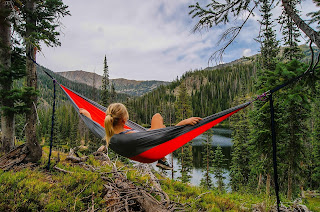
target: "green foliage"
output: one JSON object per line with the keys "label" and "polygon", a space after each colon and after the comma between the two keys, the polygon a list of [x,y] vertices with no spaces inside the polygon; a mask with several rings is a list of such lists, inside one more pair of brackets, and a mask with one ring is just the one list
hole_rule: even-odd
{"label": "green foliage", "polygon": [[[307,125],[307,119],[310,113],[310,96],[308,96],[308,86],[304,85],[303,82],[292,84],[286,89],[278,92],[279,104],[277,109],[281,114],[278,121],[279,129],[278,136],[280,153],[281,163],[284,163],[284,177],[283,181],[286,182],[287,186],[283,186],[288,190],[288,199],[292,199],[292,193],[299,194],[300,186],[303,186],[304,182],[303,178],[305,166],[300,164],[306,164],[305,156],[306,154],[306,147],[308,146]],[[280,84],[287,81],[292,78],[301,74],[307,69],[306,65],[294,60],[286,64],[278,64],[275,73],[280,82]]]}
{"label": "green foliage", "polygon": [[0,83],[1,87],[0,91],[1,107],[0,109],[6,114],[11,114],[22,113],[29,109],[25,106],[29,101],[31,95],[38,94],[34,90],[24,87],[16,82],[26,76],[25,67],[25,60],[23,54],[22,48],[13,47],[11,54],[11,64],[10,68],[6,68],[2,66],[0,68]]}
{"label": "green foliage", "polygon": [[211,148],[212,144],[211,143],[211,139],[213,135],[213,129],[210,129],[204,133],[203,134],[204,138],[203,140],[205,143],[204,148],[204,152],[203,150],[202,155],[203,165],[204,163],[206,167],[205,170],[203,177],[201,180],[200,185],[208,189],[212,188],[213,187],[213,183],[211,177],[210,178],[210,173],[212,173],[212,168],[211,170],[212,164],[213,159],[214,161],[214,153],[212,149]]}
{"label": "green foliage", "polygon": [[125,106],[129,107],[130,119],[140,124],[149,124],[154,113],[161,112],[166,125],[179,122],[175,117],[176,109],[174,106],[178,100],[179,91],[182,84],[184,83],[188,94],[191,98],[192,115],[195,116],[204,117],[228,108],[232,107],[232,100],[239,95],[253,92],[254,88],[254,78],[256,75],[256,70],[254,65],[250,62],[244,62],[242,63],[223,67],[216,69],[210,67],[204,70],[198,70],[186,72],[181,78],[176,80],[165,86],[160,86],[141,97],[129,99]]}
{"label": "green foliage", "polygon": [[206,8],[200,6],[198,2],[194,5],[188,6],[192,10],[188,13],[193,16],[191,17],[194,18],[199,17],[200,19],[196,26],[195,25],[195,30],[198,30],[202,28],[210,28],[214,26],[214,25],[225,24],[230,21],[230,17],[238,16],[241,12],[249,10],[248,9],[248,7],[251,2],[251,0],[239,0],[237,1],[228,1],[224,2],[212,1],[208,4],[207,3]]}
{"label": "green foliage", "polygon": [[223,181],[225,178],[224,173],[225,175],[225,171],[223,169],[224,160],[224,156],[222,152],[222,148],[219,146],[218,145],[214,153],[213,166],[213,173],[215,177],[217,180],[217,187],[219,191],[223,191],[225,186]]}
{"label": "green foliage", "polygon": [[308,186],[315,189],[320,190],[320,140],[319,142],[320,134],[320,110],[319,112],[320,104],[319,92],[320,90],[320,84],[318,80],[316,87],[315,100],[312,105],[311,112],[310,122],[311,124],[310,129],[311,133],[311,146],[309,146],[308,151],[308,155],[311,155],[310,160],[309,158],[308,164],[310,164],[309,169],[311,177],[310,176],[311,180],[309,180],[309,184]]}
{"label": "green foliage", "polygon": [[[13,16],[12,24],[14,23],[13,27],[18,34],[25,39],[25,43],[30,43],[34,47],[40,49],[40,42],[44,42],[48,46],[59,46],[60,44],[58,37],[60,34],[59,24],[59,19],[70,14],[68,10],[68,6],[64,5],[63,0],[37,0],[33,1],[35,6],[33,11],[29,10],[28,5],[28,1],[24,0],[20,1],[15,1],[14,6],[19,9],[19,18]],[[32,18],[35,24],[32,24],[26,20],[29,19]],[[31,36],[27,32],[27,28],[32,30]]]}
{"label": "green foliage", "polygon": [[106,56],[105,55],[104,62],[104,66],[103,73],[101,93],[101,104],[106,107],[109,105],[110,101],[109,101],[110,96],[109,81],[109,72],[107,62]]}
{"label": "green foliage", "polygon": [[279,43],[276,38],[275,30],[273,29],[274,25],[272,19],[272,9],[271,2],[268,0],[262,0],[260,5],[261,7],[260,9],[262,20],[258,22],[260,23],[262,30],[261,28],[262,33],[259,36],[257,40],[261,45],[260,52],[261,54],[259,58],[259,62],[262,69],[270,70],[270,71],[274,70],[278,59],[277,57],[280,49],[279,48]]}
{"label": "green foliage", "polygon": [[181,121],[188,118],[192,116],[192,112],[191,101],[189,94],[188,96],[186,85],[183,83],[181,83],[179,91],[177,101],[175,102],[175,106],[176,120]]}
{"label": "green foliage", "polygon": [[[249,151],[248,144],[250,132],[249,115],[249,110],[242,110],[235,114],[231,118],[231,124],[233,131],[232,140],[233,144],[232,149],[232,155],[230,171],[231,182],[230,183],[233,191],[238,191],[242,189],[248,185],[250,174],[250,168],[249,163],[251,156],[251,152]],[[245,102],[249,100],[248,97],[240,97],[235,100],[235,105],[237,105],[241,102]]]}
{"label": "green foliage", "polygon": [[[303,56],[302,52],[298,45],[299,41],[300,33],[298,28],[292,19],[287,13],[283,7],[283,11],[281,15],[278,20],[279,24],[283,25],[282,26],[282,31],[284,44],[285,46],[283,50],[283,56],[285,60],[289,60],[290,61],[294,59],[301,59]],[[299,12],[296,8],[296,5],[300,2],[297,0],[293,0],[288,2],[288,3],[293,9],[296,14],[299,14]]]}
{"label": "green foliage", "polygon": [[[182,182],[189,182],[191,178],[191,174],[193,162],[192,147],[190,142],[179,148],[176,152],[178,153],[178,157],[180,168],[181,177],[178,178],[182,180]],[[186,86],[183,82],[180,86],[178,95],[177,100],[175,103],[176,120],[181,121],[192,116],[191,100],[189,95],[188,95]]]}
{"label": "green foliage", "polygon": [[[311,20],[309,22],[310,24],[315,23],[316,23],[318,29],[319,29],[320,21],[320,12],[319,10],[317,11],[308,13],[307,15],[311,17]],[[320,0],[313,0],[313,1],[316,5],[316,7],[320,7]]]}

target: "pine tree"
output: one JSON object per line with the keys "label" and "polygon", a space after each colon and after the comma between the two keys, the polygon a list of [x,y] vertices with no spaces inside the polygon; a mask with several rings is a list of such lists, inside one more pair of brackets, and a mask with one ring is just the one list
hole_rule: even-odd
{"label": "pine tree", "polygon": [[104,62],[103,76],[102,80],[101,97],[101,102],[103,106],[107,107],[109,104],[110,99],[109,88],[109,72],[107,63],[107,59],[105,55]]}
{"label": "pine tree", "polygon": [[223,168],[224,162],[224,156],[222,152],[222,148],[219,146],[218,145],[214,153],[213,166],[213,173],[215,177],[217,180],[217,187],[219,191],[223,191],[225,186],[223,181],[225,178],[224,173],[225,175],[225,172]]}
{"label": "pine tree", "polygon": [[204,133],[203,134],[204,138],[203,140],[205,143],[204,148],[204,152],[203,150],[202,155],[203,161],[206,166],[203,178],[201,180],[200,186],[201,185],[209,189],[212,188],[212,180],[210,176],[210,173],[212,173],[212,171],[211,167],[214,156],[214,154],[212,150],[212,144],[211,144],[213,133],[213,129],[210,129]]}
{"label": "pine tree", "polygon": [[[266,194],[269,195],[270,191],[272,171],[272,143],[270,127],[270,120],[269,101],[268,103],[257,101],[250,117],[252,129],[251,133],[250,146],[251,150],[255,153],[252,158],[252,170],[262,171],[264,173],[257,173],[259,177],[257,188],[260,188],[263,175],[266,175]],[[275,33],[273,29],[273,25],[270,0],[262,0],[261,7],[262,21],[260,21],[262,31],[262,35],[258,38],[261,45],[261,55],[259,58],[259,64],[260,68],[258,71],[258,78],[256,86],[258,93],[262,93],[270,89],[274,86],[273,82],[276,80],[276,76],[273,74],[278,60],[277,57],[279,51],[278,42],[276,39]],[[257,163],[256,161],[260,161],[262,163]]]}
{"label": "pine tree", "polygon": [[181,83],[179,91],[178,98],[175,104],[176,114],[176,119],[177,121],[181,121],[192,116],[191,100],[189,94],[188,96],[186,85],[185,83]]}
{"label": "pine tree", "polygon": [[[282,14],[279,18],[278,22],[282,25],[282,31],[284,44],[285,46],[283,51],[283,55],[284,59],[290,60],[290,61],[294,59],[300,59],[303,55],[301,50],[298,46],[299,41],[300,43],[299,37],[301,36],[298,28],[292,19],[283,8],[283,10]],[[297,14],[301,13],[296,9],[296,5],[298,4],[298,0],[292,0],[288,3],[293,9],[296,14]]]}
{"label": "pine tree", "polygon": [[[249,163],[251,154],[248,148],[248,144],[250,131],[249,124],[249,114],[248,110],[242,110],[234,114],[231,118],[231,125],[233,130],[232,141],[233,143],[231,156],[232,156],[230,169],[231,185],[232,190],[235,191],[241,190],[241,188],[248,185],[250,172],[250,168]],[[236,99],[235,104],[236,105],[240,104],[240,102],[245,102],[249,99],[243,97]]]}
{"label": "pine tree", "polygon": [[[187,118],[192,116],[190,97],[187,92],[187,89],[185,83],[181,83],[179,92],[178,96],[178,99],[175,104],[176,110],[176,119],[177,121],[181,121]],[[179,161],[181,166],[180,168],[181,174],[181,178],[182,182],[187,182],[189,181],[191,177],[190,173],[192,169],[192,147],[190,142],[185,145],[181,147],[177,150],[179,152]]]}
{"label": "pine tree", "polygon": [[273,28],[274,26],[272,18],[272,14],[271,12],[273,8],[272,7],[270,0],[262,0],[262,3],[260,11],[262,15],[262,20],[260,21],[259,22],[261,26],[262,30],[262,35],[259,36],[257,40],[261,45],[260,52],[261,53],[260,62],[261,68],[268,70],[274,70],[278,59],[277,57],[280,49],[279,48],[279,43],[276,38],[275,31]]}
{"label": "pine tree", "polygon": [[310,161],[310,165],[309,169],[311,170],[311,177],[309,186],[318,190],[319,190],[320,186],[320,144],[319,140],[320,136],[320,110],[319,112],[320,104],[320,99],[319,95],[320,89],[320,84],[318,81],[317,86],[317,92],[315,100],[313,104],[312,110],[311,115],[312,113],[311,122],[312,122],[311,126],[312,138],[311,142],[312,144],[310,153],[311,157]]}
{"label": "pine tree", "polygon": [[[307,119],[310,113],[310,102],[308,94],[308,86],[304,86],[302,82],[298,83],[295,83],[284,89],[278,92],[278,102],[279,102],[277,110],[279,110],[281,114],[279,118],[279,133],[278,138],[281,157],[281,163],[284,170],[285,176],[283,181],[287,183],[287,198],[292,200],[294,193],[298,193],[300,186],[303,186],[301,179],[303,167],[301,164],[305,164],[306,162],[305,158],[307,141]],[[276,77],[280,79],[277,84],[281,84],[303,73],[307,68],[307,66],[295,60],[294,60],[286,64],[278,64],[275,73]]]}
{"label": "pine tree", "polygon": [[[181,147],[178,149],[179,155],[178,153],[178,158],[180,165],[180,169],[181,177],[179,177],[180,180],[185,183],[188,182],[190,182],[191,177],[191,172],[193,168],[193,162],[192,147],[191,142],[190,142]],[[179,150],[180,148],[180,152]]]}

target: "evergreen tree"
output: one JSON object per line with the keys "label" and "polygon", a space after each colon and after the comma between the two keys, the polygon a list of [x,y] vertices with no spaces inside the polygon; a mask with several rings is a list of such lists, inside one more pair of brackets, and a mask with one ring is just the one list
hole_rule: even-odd
{"label": "evergreen tree", "polygon": [[[285,46],[283,52],[283,57],[288,60],[299,59],[303,56],[301,50],[298,46],[300,34],[298,27],[296,25],[293,20],[287,13],[283,7],[283,11],[282,14],[279,18],[279,22],[282,26],[282,31],[284,44]],[[298,0],[292,0],[288,3],[293,9],[296,14],[299,14],[299,12],[296,8],[297,3],[298,5]]]}
{"label": "evergreen tree", "polygon": [[202,156],[204,164],[206,166],[203,178],[202,177],[200,185],[209,189],[212,188],[212,180],[210,176],[210,173],[212,173],[211,165],[214,158],[214,154],[212,150],[212,143],[213,129],[209,129],[209,130],[202,134],[204,138],[203,140],[205,143],[204,147],[204,151],[202,152]]}
{"label": "evergreen tree", "polygon": [[176,114],[176,119],[178,122],[183,120],[192,116],[192,112],[191,101],[190,97],[187,92],[186,84],[185,83],[181,83],[179,91],[178,98],[175,104]]}
{"label": "evergreen tree", "polygon": [[222,148],[219,146],[218,145],[214,153],[213,166],[213,173],[215,177],[217,180],[217,187],[219,191],[223,191],[225,186],[223,181],[225,178],[224,173],[225,175],[225,172],[223,168],[224,162],[224,156],[222,152]]}
{"label": "evergreen tree", "polygon": [[180,180],[185,183],[188,182],[190,182],[191,177],[191,172],[193,168],[193,162],[192,147],[191,142],[190,142],[181,147],[177,150],[178,152],[178,158],[180,165],[180,169],[181,177],[179,177]]}
{"label": "evergreen tree", "polygon": [[[277,109],[281,115],[278,120],[279,130],[278,135],[280,154],[282,160],[280,162],[284,169],[284,177],[283,181],[287,183],[287,198],[292,199],[294,191],[299,191],[300,186],[303,186],[301,179],[303,167],[300,165],[306,163],[305,157],[307,141],[307,127],[306,122],[310,112],[310,106],[308,94],[308,86],[304,86],[301,81],[300,83],[295,83],[289,86],[289,87],[278,92],[278,105]],[[276,84],[281,84],[301,74],[308,68],[305,65],[295,60],[285,64],[278,64],[274,73],[278,81]]]}
{"label": "evergreen tree", "polygon": [[317,86],[317,91],[315,101],[314,101],[311,113],[312,114],[311,121],[311,134],[312,138],[311,142],[312,144],[310,154],[311,155],[310,162],[307,164],[310,164],[309,168],[311,173],[311,177],[310,181],[306,181],[309,182],[309,186],[312,188],[319,190],[320,188],[320,144],[319,140],[320,136],[320,110],[319,112],[320,104],[320,99],[319,95],[320,89],[320,84],[318,81]]}
{"label": "evergreen tree", "polygon": [[[231,157],[232,155],[230,171],[231,183],[231,187],[233,191],[239,191],[243,187],[247,186],[249,181],[250,172],[250,168],[249,163],[251,154],[248,148],[248,144],[250,132],[249,123],[249,114],[248,110],[242,110],[234,114],[231,118],[231,125],[233,130],[232,141],[233,143]],[[239,103],[248,101],[248,98],[241,97],[243,98],[236,98],[235,105],[241,104]]]}
{"label": "evergreen tree", "polygon": [[[259,175],[258,185],[259,189],[263,175],[266,175],[266,194],[269,195],[270,191],[272,171],[272,141],[270,127],[270,120],[269,101],[268,103],[257,101],[250,117],[252,125],[251,140],[251,149],[255,154],[252,158],[252,170],[264,171],[261,173],[255,173]],[[261,7],[262,21],[260,21],[262,32],[261,36],[258,38],[261,45],[261,55],[259,58],[259,64],[260,68],[258,71],[257,89],[259,94],[271,89],[275,85],[276,77],[273,73],[277,63],[277,56],[279,51],[278,42],[276,39],[275,33],[273,29],[273,25],[270,0],[262,0]],[[260,161],[262,163],[257,163],[256,161]]]}
{"label": "evergreen tree", "polygon": [[[186,86],[183,82],[180,86],[179,94],[178,95],[178,99],[175,104],[176,110],[176,119],[177,121],[181,121],[187,118],[192,116],[191,104],[190,100],[190,96],[188,95]],[[181,147],[177,150],[179,152],[179,156],[178,156],[180,164],[181,178],[182,182],[187,182],[189,181],[191,177],[190,173],[192,169],[192,149],[191,142],[190,142],[185,145]]]}
{"label": "evergreen tree", "polygon": [[277,63],[278,59],[277,57],[280,49],[279,48],[279,43],[276,38],[275,30],[273,28],[274,26],[272,18],[272,12],[271,12],[273,8],[270,0],[261,0],[262,4],[261,5],[261,9],[260,9],[262,20],[258,22],[260,23],[261,27],[262,34],[258,37],[257,41],[261,44],[260,53],[261,53],[261,57],[259,57],[260,61],[260,65],[262,69],[269,70],[275,70],[275,67]]}
{"label": "evergreen tree", "polygon": [[107,107],[109,104],[110,97],[109,90],[109,72],[107,63],[107,59],[105,55],[104,62],[103,76],[102,80],[101,97],[101,102],[103,106]]}

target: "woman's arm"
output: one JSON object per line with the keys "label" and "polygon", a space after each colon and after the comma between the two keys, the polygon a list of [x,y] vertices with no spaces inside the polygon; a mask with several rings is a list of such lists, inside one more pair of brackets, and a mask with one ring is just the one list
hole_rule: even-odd
{"label": "woman's arm", "polygon": [[92,119],[91,114],[86,110],[82,108],[80,108],[79,111],[79,113],[91,119]]}
{"label": "woman's arm", "polygon": [[194,125],[198,123],[203,119],[199,117],[192,117],[184,120],[183,120],[176,125],[176,126],[187,125]]}

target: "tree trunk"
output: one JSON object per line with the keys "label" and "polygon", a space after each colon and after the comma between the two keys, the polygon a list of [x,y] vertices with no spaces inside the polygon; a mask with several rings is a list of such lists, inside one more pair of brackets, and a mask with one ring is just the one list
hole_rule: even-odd
{"label": "tree trunk", "polygon": [[[10,24],[8,18],[10,11],[5,4],[6,1],[0,0],[0,65],[1,71],[9,71],[11,64],[11,33]],[[9,152],[14,146],[14,131],[15,126],[14,117],[14,112],[8,110],[5,114],[2,110],[1,113],[1,124],[2,134],[0,150],[5,152]],[[5,95],[11,91],[13,87],[13,82],[10,76],[3,80],[0,85],[0,88]],[[14,101],[11,99],[7,99],[1,98],[1,106],[8,108],[14,108]]]}
{"label": "tree trunk", "polygon": [[260,172],[259,176],[258,181],[257,191],[260,191],[261,186],[262,182],[262,175]]}
{"label": "tree trunk", "polygon": [[305,33],[307,37],[308,37],[316,44],[319,49],[320,47],[320,35],[307,24],[303,21],[299,15],[295,13],[291,5],[290,4],[290,0],[282,0],[282,3],[284,8],[286,12],[292,19],[298,27],[300,29]]}
{"label": "tree trunk", "polygon": [[303,186],[301,184],[300,188],[301,194],[301,198],[306,198]]}
{"label": "tree trunk", "polygon": [[271,176],[268,172],[267,176],[266,185],[266,194],[267,196],[270,195],[270,190],[271,180]]}
{"label": "tree trunk", "polygon": [[[42,154],[42,150],[37,138],[36,134],[37,114],[36,105],[37,107],[37,95],[32,95],[28,104],[28,108],[30,109],[26,114],[26,118],[27,124],[25,129],[26,135],[26,148],[30,151],[25,161],[36,162],[41,158]],[[27,72],[26,83],[27,87],[33,88],[37,91],[37,80],[36,65],[29,57],[31,57],[35,62],[36,58],[36,49],[32,43],[31,44],[30,38],[32,37],[32,33],[35,33],[32,28],[36,23],[35,19],[29,14],[26,20],[27,25],[26,32],[26,41],[27,39],[26,50],[27,57],[26,64],[26,74]],[[28,11],[35,11],[35,3],[31,0],[26,1],[26,7]]]}
{"label": "tree trunk", "polygon": [[292,168],[293,167],[289,166],[288,171],[288,185],[287,196],[288,200],[291,200],[292,198],[292,176],[293,178],[292,173]]}

